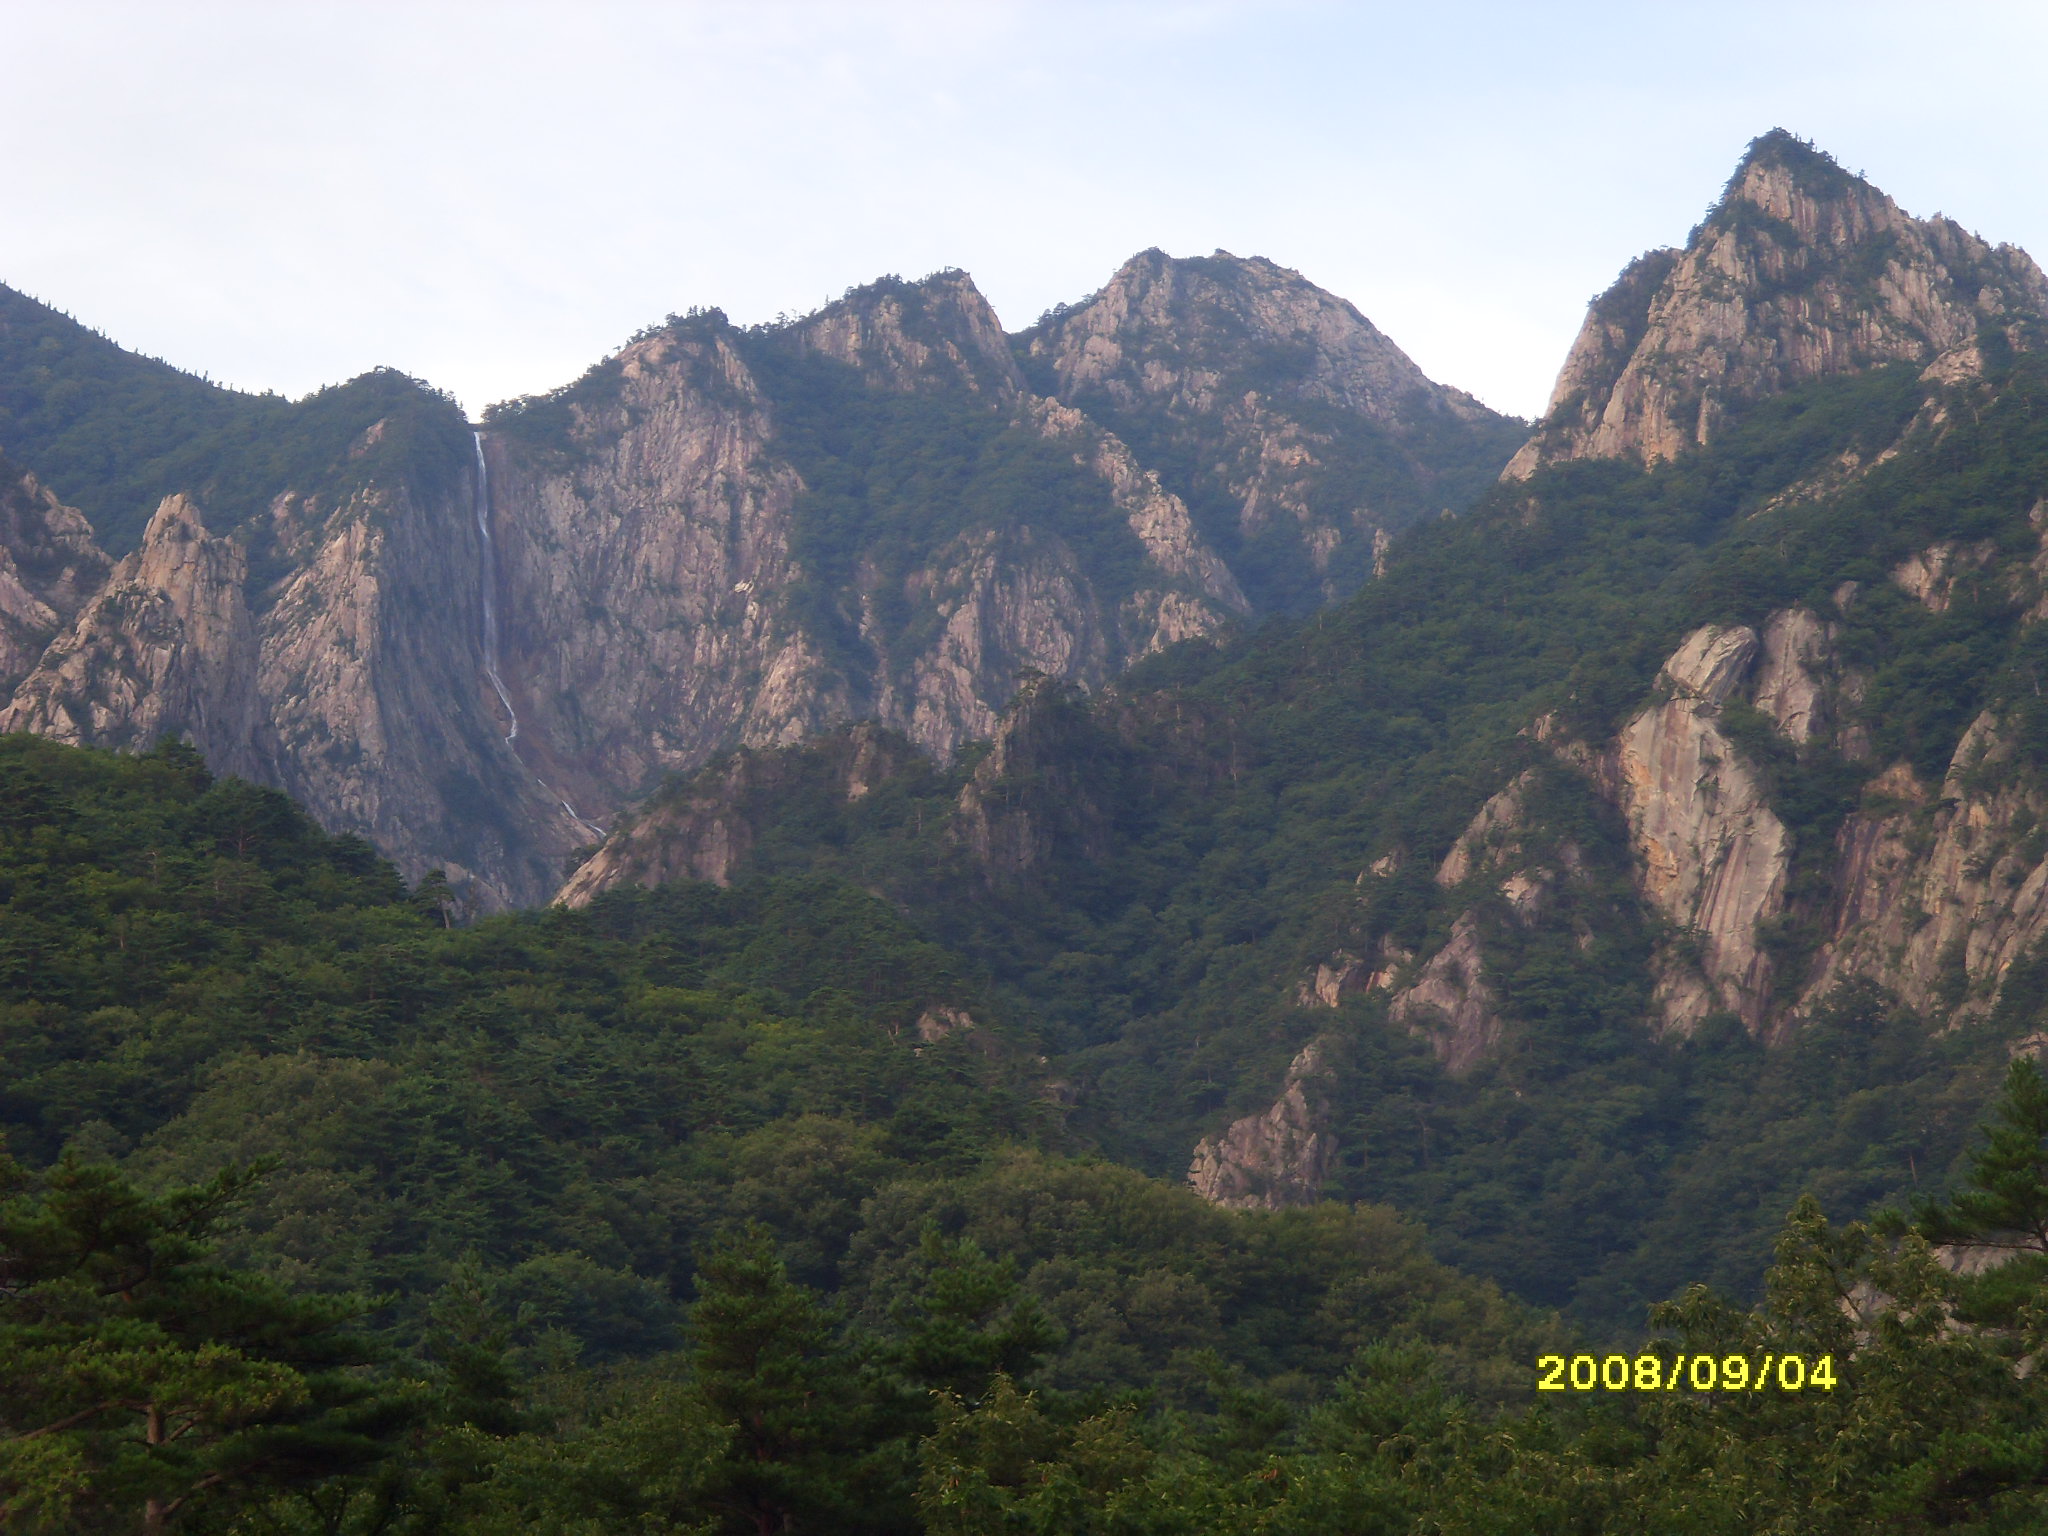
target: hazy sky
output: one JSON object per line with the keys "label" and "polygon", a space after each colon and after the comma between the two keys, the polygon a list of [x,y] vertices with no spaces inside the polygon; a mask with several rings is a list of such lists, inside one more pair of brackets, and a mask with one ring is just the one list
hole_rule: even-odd
{"label": "hazy sky", "polygon": [[1137,249],[1267,255],[1353,301],[1433,374],[1517,414],[1539,410],[1588,300],[1639,250],[1684,239],[1753,135],[1780,124],[1814,140],[1921,215],[1943,210],[1988,237],[2048,254],[2047,5],[2027,3],[1422,1],[1418,3],[744,3],[376,3],[0,0],[9,69],[0,132],[0,278],[128,344],[228,383],[295,394],[388,363],[453,390],[469,407],[558,385],[665,313],[716,304],[743,323],[806,310],[877,274],[968,268],[1012,329],[1097,287]]}

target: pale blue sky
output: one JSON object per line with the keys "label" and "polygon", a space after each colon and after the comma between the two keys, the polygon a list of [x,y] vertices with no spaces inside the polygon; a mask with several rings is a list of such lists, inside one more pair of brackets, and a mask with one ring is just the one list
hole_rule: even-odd
{"label": "pale blue sky", "polygon": [[1096,287],[1136,249],[1265,254],[1352,300],[1435,376],[1518,414],[1539,410],[1588,298],[1639,250],[1684,239],[1752,136],[1778,124],[1811,138],[1921,214],[1944,211],[1985,235],[2048,255],[2047,5],[2006,3],[1523,3],[911,3],[245,3],[0,0],[10,79],[0,126],[0,277],[132,346],[230,383],[294,394],[387,363],[451,389],[470,406],[555,386],[666,312],[715,303],[743,322],[804,310],[871,276],[965,266],[1012,328]]}

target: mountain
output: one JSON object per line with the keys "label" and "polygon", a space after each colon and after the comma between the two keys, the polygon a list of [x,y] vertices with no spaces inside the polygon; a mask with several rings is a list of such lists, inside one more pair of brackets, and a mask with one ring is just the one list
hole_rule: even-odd
{"label": "mountain", "polygon": [[[505,749],[500,728],[481,696],[481,586],[470,433],[450,401],[397,374],[373,374],[294,404],[241,397],[171,387],[161,366],[129,358],[134,372],[109,384],[105,398],[76,383],[60,395],[79,416],[51,442],[76,442],[104,409],[156,398],[162,431],[206,432],[206,422],[240,411],[263,427],[195,465],[182,448],[86,485],[96,512],[65,507],[35,474],[10,469],[10,505],[35,504],[76,551],[77,574],[53,594],[36,626],[39,654],[15,668],[0,725],[64,741],[139,749],[167,736],[187,737],[223,770],[289,790],[327,826],[368,836],[415,877],[441,866],[483,907],[508,905],[548,885],[583,833]],[[123,493],[138,480],[189,474],[191,490],[166,493],[119,562],[102,551],[123,544]],[[79,332],[71,338],[110,372],[126,356]],[[41,558],[31,537],[8,545],[21,570]],[[121,466],[118,436],[104,457]]]}
{"label": "mountain", "polygon": [[1188,506],[1203,537],[1226,556],[1259,611],[1308,610],[1370,579],[1391,535],[1422,517],[1468,504],[1483,487],[1489,460],[1516,447],[1519,425],[1488,410],[1464,392],[1434,383],[1353,306],[1268,261],[1228,255],[1175,260],[1154,248],[1128,261],[1099,293],[1046,317],[1020,338],[1020,351],[1034,386],[1089,413],[1124,439]]}
{"label": "mountain", "polygon": [[[1037,690],[1018,699],[986,758],[847,779],[767,753],[686,783],[624,827],[566,891],[573,901],[684,869],[726,882],[829,869],[886,892],[938,940],[987,966],[1013,1008],[1042,1020],[1052,1070],[1075,1097],[1074,1123],[1115,1156],[1234,1204],[1374,1197],[1425,1216],[1442,1254],[1536,1300],[1611,1320],[1700,1270],[1738,1290],[1760,1274],[1778,1218],[1803,1188],[1852,1209],[1903,1197],[1950,1166],[2009,1051],[2048,1032],[2043,1006],[2048,736],[2039,687],[2048,479],[2041,279],[2025,256],[1916,220],[1806,146],[1775,134],[1758,142],[1685,256],[1636,264],[1594,305],[1586,336],[1614,340],[1607,437],[1573,436],[1576,404],[1540,423],[1512,473],[1462,517],[1422,521],[1386,551],[1386,575],[1301,623],[1274,622],[1224,647],[1161,654],[1087,700]],[[1702,298],[1697,274],[1738,257],[1762,277]],[[1599,350],[1582,337],[1566,379]]]}
{"label": "mountain", "polygon": [[[1214,416],[1172,400],[1172,452],[1205,458],[1260,453],[1294,468],[1238,487],[1245,506],[1225,519],[1246,580],[1198,526],[1185,500],[1109,426],[1025,381],[1034,343],[1009,336],[965,273],[878,282],[799,320],[743,330],[712,310],[655,326],[561,391],[496,407],[474,434],[442,396],[396,374],[374,374],[296,403],[230,392],[129,353],[17,294],[0,302],[0,429],[10,434],[24,503],[70,494],[97,541],[57,603],[29,595],[12,610],[13,688],[0,723],[70,742],[136,747],[184,733],[222,768],[289,790],[329,828],[362,832],[415,879],[438,867],[477,911],[546,900],[573,854],[661,781],[730,748],[793,744],[848,721],[873,720],[943,758],[991,734],[1020,677],[1043,674],[1097,690],[1146,655],[1364,578],[1372,529],[1418,514],[1415,464],[1358,446],[1410,437],[1456,469],[1442,494],[1468,493],[1496,473],[1519,426],[1429,382],[1349,307],[1270,263],[1216,258],[1175,315],[1202,367],[1277,379],[1275,401]],[[1341,482],[1344,527],[1257,554],[1241,535],[1276,504],[1325,505]],[[1310,361],[1297,379],[1269,363],[1290,348]],[[8,542],[26,571],[42,532]]]}
{"label": "mountain", "polygon": [[1581,458],[1625,458],[1651,464],[1712,440],[1729,414],[1802,382],[1898,362],[1940,365],[1951,373],[1982,369],[1983,350],[2041,345],[2048,281],[2029,255],[2012,246],[1991,246],[1946,218],[1914,219],[1876,188],[1782,129],[1754,142],[1717,204],[1683,247],[1640,257],[1591,308],[1535,434],[1515,455],[1506,473],[1524,479],[1542,464]]}
{"label": "mountain", "polygon": [[[1488,426],[1418,386],[1353,314],[1248,265],[1135,263],[1192,339],[1183,350],[1103,309],[1071,348],[1006,337],[961,275],[864,288],[811,318],[745,331],[705,313],[658,326],[566,390],[500,410],[482,433],[417,382],[378,374],[297,403],[220,398],[41,317],[58,346],[24,459],[0,465],[0,656],[14,732],[0,736],[0,1523],[31,1529],[977,1531],[2029,1530],[2048,1512],[2039,1304],[2048,1169],[2048,367],[2023,257],[1999,256],[2009,287],[1906,336],[1892,300],[1956,285],[1952,254],[1867,223],[1827,259],[1882,283],[1744,292],[1716,339],[1688,347],[1645,305],[1657,376],[1732,387],[1636,425],[1605,443],[1540,424],[1531,453],[1453,517],[1429,516],[1430,433]],[[1888,203],[1802,144],[1771,135],[1739,172],[1792,165],[1823,229]],[[1287,367],[1229,358],[1214,334],[1269,300],[1301,321]],[[212,456],[83,451],[129,409],[187,423]],[[467,919],[535,884],[616,805],[627,806],[549,906]],[[303,781],[323,820],[407,849],[408,871],[201,753],[250,775]],[[1382,499],[1329,491],[1376,442]],[[1826,366],[1778,373],[1790,325]],[[62,448],[80,486],[70,506],[41,466]],[[1090,405],[1046,394],[1063,356]]]}

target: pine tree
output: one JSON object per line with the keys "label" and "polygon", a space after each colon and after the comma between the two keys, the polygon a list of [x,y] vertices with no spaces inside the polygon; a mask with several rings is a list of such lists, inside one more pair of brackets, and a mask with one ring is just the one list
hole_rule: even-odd
{"label": "pine tree", "polygon": [[1926,1202],[1916,1212],[1916,1226],[1929,1241],[1939,1244],[1972,1244],[2048,1255],[2048,1080],[2030,1057],[2022,1056],[2012,1061],[1992,1122],[1983,1128],[1987,1142],[1972,1155],[1964,1187],[1945,1204]]}
{"label": "pine tree", "polygon": [[403,1389],[366,1372],[375,1354],[352,1326],[365,1307],[353,1298],[299,1297],[268,1279],[230,1270],[211,1257],[212,1236],[258,1174],[230,1169],[203,1186],[149,1196],[108,1166],[65,1162],[39,1176],[0,1156],[0,1427],[0,1523],[11,1532],[162,1531],[200,1511],[261,1490],[310,1486],[375,1462],[414,1411]]}
{"label": "pine tree", "polygon": [[731,1437],[710,1502],[737,1517],[737,1529],[766,1535],[808,1528],[850,1530],[862,1524],[848,1505],[850,1467],[863,1425],[853,1366],[832,1313],[812,1291],[791,1281],[767,1231],[753,1227],[715,1246],[699,1265],[699,1297],[690,1316],[695,1339],[692,1364],[696,1389],[716,1421],[728,1426]]}

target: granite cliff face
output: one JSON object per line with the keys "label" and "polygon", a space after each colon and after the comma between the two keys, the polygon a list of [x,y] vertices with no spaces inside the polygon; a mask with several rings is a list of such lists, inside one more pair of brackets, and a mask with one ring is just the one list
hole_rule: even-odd
{"label": "granite cliff face", "polygon": [[[1623,816],[1635,889],[1656,924],[1651,1027],[1689,1035],[1710,1015],[1722,1011],[1767,1040],[1783,1040],[1851,981],[1876,985],[1940,1027],[1989,1012],[2015,970],[2048,935],[2048,790],[2018,765],[2015,722],[1994,708],[1974,716],[1939,783],[1922,782],[1910,763],[1874,761],[1859,710],[1868,679],[1841,655],[1837,621],[1805,607],[1775,611],[1759,629],[1710,625],[1690,633],[1662,667],[1656,696],[1604,747],[1547,738],[1564,766],[1582,777]],[[1434,955],[1373,985],[1396,985],[1389,1016],[1428,1037],[1455,1071],[1491,1055],[1511,1024],[1497,1017],[1476,911],[1466,911]],[[1746,706],[1780,740],[1787,759],[1821,752],[1860,771],[1860,802],[1833,828],[1799,911],[1789,886],[1798,839],[1774,808],[1751,745],[1731,738],[1725,714]],[[1483,880],[1519,918],[1540,919],[1560,860],[1532,859],[1520,843],[1524,774],[1485,805],[1446,858],[1438,882],[1455,890]],[[2030,561],[1979,570],[1971,600],[2028,605],[2040,583]],[[1899,567],[1901,588],[1929,603],[1943,600],[1915,576],[1942,557],[1934,550]],[[1786,950],[1783,929],[1798,918],[1817,942]]]}
{"label": "granite cliff face", "polygon": [[94,541],[89,521],[77,509],[65,506],[36,479],[0,459],[0,692],[10,692],[32,670],[51,641],[74,620],[78,612],[105,581],[112,563]]}
{"label": "granite cliff face", "polygon": [[1947,219],[1913,219],[1877,189],[1780,129],[1756,141],[1716,207],[1681,251],[1660,251],[1639,260],[1594,305],[1557,381],[1547,413],[1505,473],[1523,479],[1543,464],[1579,458],[1624,458],[1652,464],[1711,441],[1724,414],[1807,380],[1897,362],[1942,366],[1958,376],[1981,367],[1980,337],[2022,349],[2039,344],[2048,310],[2048,280],[2028,255],[2012,246],[1991,246]]}
{"label": "granite cliff face", "polygon": [[[1248,609],[1228,568],[1196,535],[1185,509],[1118,441],[1076,411],[1026,393],[995,316],[962,273],[913,284],[883,283],[773,333],[740,333],[715,316],[694,317],[639,340],[565,397],[502,413],[486,440],[498,537],[505,678],[553,781],[601,820],[668,772],[691,769],[725,747],[790,745],[848,719],[873,718],[940,756],[991,734],[1020,672],[1046,672],[1094,688],[1159,646],[1210,632]],[[922,434],[978,437],[988,473],[969,462],[946,468],[946,484],[909,484],[884,454],[923,449]],[[1017,504],[1012,467],[1080,505]]]}
{"label": "granite cliff face", "polygon": [[[372,481],[332,500],[288,494],[276,500],[266,527],[215,532],[190,497],[166,497],[134,552],[112,567],[87,544],[73,551],[77,570],[100,581],[42,652],[0,715],[0,729],[26,730],[69,742],[138,749],[168,734],[189,738],[216,769],[287,789],[329,827],[366,834],[412,878],[441,867],[469,902],[487,908],[537,899],[551,888],[561,857],[581,839],[506,743],[484,703],[474,528],[465,517],[471,485],[459,477],[435,492]],[[250,544],[259,544],[279,574],[266,583],[251,575]],[[66,602],[87,583],[50,589]]]}
{"label": "granite cliff face", "polygon": [[[940,758],[994,734],[1021,676],[1048,675],[1093,691],[1151,652],[1255,616],[1245,583],[1159,467],[1074,403],[1032,391],[1013,340],[965,274],[947,271],[913,284],[888,278],[802,319],[743,331],[710,311],[656,326],[565,390],[495,409],[472,451],[445,400],[386,373],[293,404],[235,396],[124,353],[17,295],[5,314],[30,354],[71,347],[112,383],[190,418],[193,445],[111,442],[116,464],[90,487],[110,534],[131,540],[133,483],[178,485],[117,571],[83,518],[12,469],[0,477],[0,675],[11,727],[104,744],[139,747],[167,733],[189,734],[217,767],[289,789],[330,828],[364,833],[413,877],[440,866],[484,908],[546,899],[563,860],[661,782],[731,749],[790,746],[853,720],[874,720]],[[1175,445],[1204,458],[1245,448],[1208,442],[1220,370],[1290,326],[1314,341],[1301,395],[1333,420],[1403,425],[1417,408],[1465,460],[1504,456],[1492,413],[1429,383],[1348,306],[1269,264],[1222,262],[1237,329],[1208,327],[1195,347],[1206,371],[1176,396],[1205,402]],[[1229,407],[1266,434],[1243,525],[1309,515],[1297,443],[1325,440],[1253,401]],[[75,468],[77,426],[53,416],[31,433],[38,449]],[[1304,572],[1328,564],[1318,533],[1295,553]],[[1270,550],[1252,562],[1266,583],[1278,567]]]}
{"label": "granite cliff face", "polygon": [[1239,578],[1262,610],[1325,600],[1370,578],[1388,532],[1471,499],[1484,464],[1513,445],[1518,426],[1458,390],[1436,384],[1354,307],[1269,261],[1216,255],[1178,260],[1153,249],[1133,258],[1093,298],[1047,318],[1022,338],[1028,368],[1037,388],[1089,413],[1135,447],[1194,512],[1205,537],[1245,567]]}
{"label": "granite cliff face", "polygon": [[797,749],[771,750],[741,749],[669,787],[637,810],[572,876],[555,897],[560,904],[579,908],[609,889],[691,880],[727,885],[788,801],[807,793],[843,803],[859,802],[885,781],[925,765],[909,741],[872,723],[861,723],[817,738]]}
{"label": "granite cliff face", "polygon": [[1194,1152],[1187,1179],[1196,1192],[1212,1203],[1230,1209],[1277,1209],[1316,1202],[1336,1150],[1335,1138],[1327,1130],[1327,1107],[1322,1101],[1322,1082],[1327,1073],[1322,1042],[1311,1042],[1291,1062],[1279,1096],[1268,1110],[1238,1119],[1219,1135],[1203,1139]]}
{"label": "granite cliff face", "polygon": [[1753,1031],[1761,1024],[1770,966],[1757,940],[1760,925],[1781,912],[1791,838],[1766,801],[1759,779],[1717,723],[1721,708],[1754,668],[1760,645],[1752,629],[1708,626],[1692,634],[1665,664],[1658,683],[1667,698],[1635,715],[1611,746],[1602,765],[1607,785],[1627,817],[1642,892],[1648,904],[1682,935],[1693,953],[1684,961],[1668,948],[1657,961],[1657,1003],[1664,1027],[1686,1034],[1717,1006],[1735,1011]]}
{"label": "granite cliff face", "polygon": [[166,498],[148,526],[141,549],[122,560],[64,633],[51,644],[0,717],[0,730],[26,730],[64,742],[131,748],[145,746],[164,734],[186,734],[224,771],[256,778],[263,767],[254,689],[255,637],[246,603],[247,555],[239,545],[207,533],[197,508],[184,496]]}

